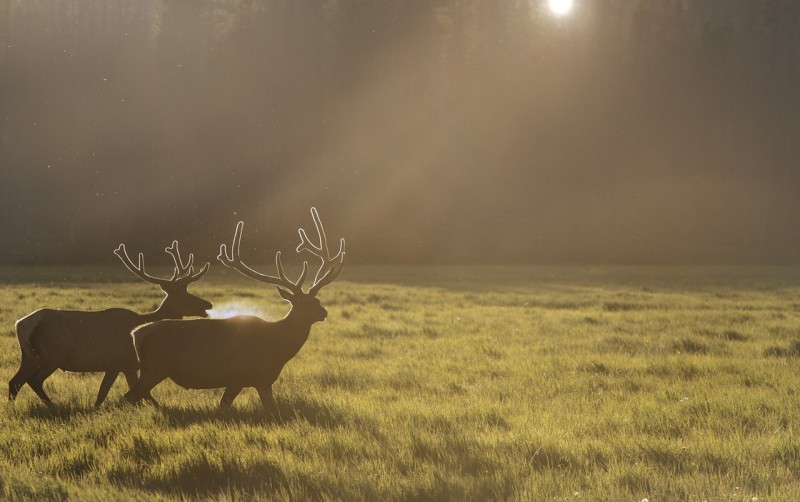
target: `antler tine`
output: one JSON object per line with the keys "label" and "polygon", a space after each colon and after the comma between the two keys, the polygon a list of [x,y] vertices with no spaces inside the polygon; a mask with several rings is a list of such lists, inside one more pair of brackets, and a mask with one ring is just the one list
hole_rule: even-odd
{"label": "antler tine", "polygon": [[311,208],[312,217],[320,239],[320,245],[317,246],[310,242],[305,232],[302,228],[299,231],[302,243],[298,247],[298,252],[305,248],[315,254],[325,251],[325,255],[329,256],[329,252],[326,235],[317,211],[315,207]]}
{"label": "antler tine", "polygon": [[320,281],[325,274],[341,260],[345,252],[345,242],[344,238],[340,239],[340,247],[337,255],[331,258],[325,231],[316,208],[312,207],[311,210],[313,220],[320,240],[320,244],[316,245],[310,241],[304,229],[298,229],[301,241],[297,248],[297,252],[308,251],[321,259],[322,263],[315,276],[314,284]]}
{"label": "antler tine", "polygon": [[225,265],[231,267],[236,261],[234,258],[239,256],[239,249],[243,227],[243,221],[239,221],[236,227],[231,248],[231,254],[229,255],[225,244],[224,243],[220,245],[220,252],[217,259]]}
{"label": "antler tine", "polygon": [[181,259],[177,240],[173,240],[172,245],[164,249],[165,251],[170,254],[173,258],[177,272],[176,277],[181,279],[193,274],[193,265],[194,257],[193,253],[190,253],[188,261],[184,266],[182,259]]}
{"label": "antler tine", "polygon": [[280,251],[276,253],[276,266],[278,270],[279,277],[267,275],[256,271],[244,263],[240,257],[240,246],[243,229],[243,221],[237,223],[230,254],[229,255],[225,244],[221,244],[218,259],[223,265],[236,270],[247,277],[262,282],[286,288],[294,293],[302,292],[301,286],[307,271],[307,264],[304,265],[304,269],[298,282],[293,282],[286,277],[282,264]]}
{"label": "antler tine", "polygon": [[193,264],[194,264],[194,254],[190,252],[187,262],[184,264],[180,256],[178,241],[174,240],[171,246],[165,249],[168,253],[172,255],[176,264],[175,273],[173,276],[172,281],[176,281],[188,284],[195,282],[203,277],[207,272],[210,267],[210,263],[206,262],[199,272],[195,273]]}
{"label": "antler tine", "polygon": [[334,281],[342,271],[346,255],[343,251],[340,255],[339,261],[334,264],[319,280],[315,282],[309,290],[309,295],[315,296],[321,288]]}
{"label": "antler tine", "polygon": [[146,282],[161,286],[173,282],[177,275],[177,268],[173,274],[173,278],[168,280],[154,277],[146,273],[144,269],[144,262],[143,253],[139,253],[138,266],[134,265],[128,254],[124,244],[120,244],[118,248],[114,252],[126,267],[130,271],[135,275]]}
{"label": "antler tine", "polygon": [[278,270],[279,278],[283,281],[293,286],[292,290],[294,291],[301,290],[302,283],[305,279],[308,269],[308,263],[304,261],[303,269],[300,276],[297,281],[292,281],[286,276],[283,268],[281,256],[281,252],[279,250],[276,254],[276,267]]}
{"label": "antler tine", "polygon": [[206,274],[210,267],[210,263],[206,262],[199,272],[195,274],[194,271],[194,267],[190,266],[190,270],[188,274],[180,279],[179,280],[187,283],[188,284],[195,282],[199,280]]}

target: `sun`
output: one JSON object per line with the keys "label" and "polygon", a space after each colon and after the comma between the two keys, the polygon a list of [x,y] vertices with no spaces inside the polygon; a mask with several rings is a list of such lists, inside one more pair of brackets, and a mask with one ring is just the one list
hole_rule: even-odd
{"label": "sun", "polygon": [[573,0],[548,0],[548,5],[552,13],[558,16],[563,16],[570,12],[573,6]]}

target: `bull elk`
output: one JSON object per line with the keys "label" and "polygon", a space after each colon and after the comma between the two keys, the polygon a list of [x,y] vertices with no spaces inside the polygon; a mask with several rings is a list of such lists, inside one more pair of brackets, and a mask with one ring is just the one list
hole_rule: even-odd
{"label": "bull elk", "polygon": [[327,311],[316,297],[320,290],[338,277],[343,267],[345,255],[345,240],[341,239],[339,252],[334,256],[330,255],[324,230],[316,209],[312,208],[311,212],[320,240],[319,246],[311,243],[303,230],[299,230],[301,241],[297,252],[308,251],[322,260],[311,287],[305,293],[302,288],[308,272],[308,262],[304,262],[300,277],[293,282],[285,276],[280,250],[275,257],[278,276],[265,275],[244,264],[240,258],[240,245],[244,222],[237,223],[229,255],[224,243],[220,248],[219,260],[225,265],[256,281],[276,286],[281,297],[291,304],[291,309],[283,319],[271,323],[254,316],[239,316],[226,319],[170,320],[156,322],[137,328],[133,333],[134,343],[140,362],[141,375],[138,383],[124,398],[132,403],[144,399],[152,400],[151,389],[168,377],[183,388],[199,389],[225,388],[219,407],[229,407],[244,387],[255,387],[265,409],[275,409],[272,387],[286,363],[296,355],[308,339],[312,325],[326,319]]}
{"label": "bull elk", "polygon": [[44,392],[43,383],[57,369],[75,372],[105,372],[95,403],[97,407],[104,401],[120,371],[125,376],[129,388],[133,388],[137,380],[138,361],[130,337],[131,330],[139,325],[158,320],[188,316],[205,317],[213,304],[188,292],[186,287],[204,276],[209,268],[208,262],[195,274],[192,254],[185,265],[180,256],[177,240],[166,250],[176,263],[171,279],[157,278],[145,272],[143,254],[139,253],[138,266],[131,261],[123,243],[114,252],[130,271],[144,281],[159,286],[166,296],[155,311],[143,314],[121,308],[113,308],[100,311],[77,311],[40,309],[17,321],[15,327],[22,354],[20,368],[9,382],[9,400],[14,400],[22,386],[27,383],[46,404],[51,404],[51,398]]}

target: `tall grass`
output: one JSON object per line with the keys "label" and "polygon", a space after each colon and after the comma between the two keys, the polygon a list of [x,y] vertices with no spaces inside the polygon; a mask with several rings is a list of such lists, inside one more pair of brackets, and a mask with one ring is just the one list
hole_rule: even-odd
{"label": "tall grass", "polygon": [[[153,391],[163,407],[119,405],[125,385],[121,377],[102,409],[91,408],[101,375],[56,372],[45,385],[57,405],[46,409],[26,386],[15,402],[0,408],[0,498],[12,500],[116,499],[323,500],[531,500],[554,499],[620,500],[791,500],[800,492],[800,392],[800,268],[454,267],[348,267],[341,279],[320,294],[330,313],[329,321],[315,326],[306,347],[290,362],[274,387],[281,416],[265,416],[252,389],[243,393],[229,411],[215,408],[222,391],[186,391],[167,381]],[[161,297],[151,288],[108,269],[0,269],[0,372],[10,379],[20,360],[12,323],[18,318],[40,307],[90,310],[125,305],[137,310],[154,309]],[[238,300],[274,319],[287,311],[274,291],[217,269],[192,289],[220,306]]]}

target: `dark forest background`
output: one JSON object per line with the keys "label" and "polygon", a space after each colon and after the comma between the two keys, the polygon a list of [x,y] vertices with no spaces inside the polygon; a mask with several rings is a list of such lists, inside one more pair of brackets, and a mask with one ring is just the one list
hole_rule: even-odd
{"label": "dark forest background", "polygon": [[795,0],[578,0],[571,15],[556,19],[540,0],[0,0],[0,264],[113,263],[112,251],[120,241],[148,253],[149,262],[169,260],[159,249],[175,238],[206,260],[231,238],[236,220],[246,221],[243,256],[249,261],[269,261],[276,249],[290,250],[297,242],[296,227],[312,228],[308,207],[317,206],[332,238],[346,235],[352,263],[634,263],[797,262],[800,255],[800,4]]}

